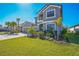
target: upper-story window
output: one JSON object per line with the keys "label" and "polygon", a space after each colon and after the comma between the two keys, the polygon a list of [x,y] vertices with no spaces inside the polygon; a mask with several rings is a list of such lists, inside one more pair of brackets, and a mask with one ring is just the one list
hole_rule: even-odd
{"label": "upper-story window", "polygon": [[55,9],[50,9],[52,10],[48,10],[46,13],[46,16],[47,18],[52,17],[56,16],[54,15],[56,14]]}

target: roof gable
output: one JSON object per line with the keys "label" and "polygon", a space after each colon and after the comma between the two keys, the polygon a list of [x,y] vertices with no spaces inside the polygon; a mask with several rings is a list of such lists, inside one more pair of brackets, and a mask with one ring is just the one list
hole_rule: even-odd
{"label": "roof gable", "polygon": [[52,7],[57,8],[61,8],[61,4],[46,4],[39,12],[39,13],[43,12],[49,8]]}
{"label": "roof gable", "polygon": [[30,25],[35,25],[35,24],[31,22],[26,21],[20,25],[23,27],[26,27]]}

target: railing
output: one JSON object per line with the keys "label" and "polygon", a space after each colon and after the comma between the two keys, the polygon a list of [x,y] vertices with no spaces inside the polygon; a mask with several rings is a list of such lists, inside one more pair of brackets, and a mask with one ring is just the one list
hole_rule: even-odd
{"label": "railing", "polygon": [[37,22],[43,22],[43,20],[37,20]]}

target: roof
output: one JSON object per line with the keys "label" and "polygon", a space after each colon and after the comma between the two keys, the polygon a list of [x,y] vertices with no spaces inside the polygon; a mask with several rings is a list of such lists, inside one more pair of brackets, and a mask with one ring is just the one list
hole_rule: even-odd
{"label": "roof", "polygon": [[30,25],[35,25],[35,24],[31,22],[26,21],[23,23],[19,25],[22,27],[30,27]]}
{"label": "roof", "polygon": [[79,24],[78,24],[74,26],[79,26]]}
{"label": "roof", "polygon": [[39,13],[45,9],[50,5],[61,6],[63,5],[59,3],[48,3],[44,5],[38,12]]}
{"label": "roof", "polygon": [[72,28],[78,26],[79,26],[79,24],[76,24],[76,25],[69,27]]}

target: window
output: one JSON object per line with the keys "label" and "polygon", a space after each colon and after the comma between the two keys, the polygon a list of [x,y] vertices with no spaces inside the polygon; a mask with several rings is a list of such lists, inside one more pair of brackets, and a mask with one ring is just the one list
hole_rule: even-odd
{"label": "window", "polygon": [[48,31],[51,27],[53,29],[54,28],[54,24],[48,24],[47,27]]}
{"label": "window", "polygon": [[47,17],[54,17],[55,15],[55,9],[47,11],[46,16]]}

